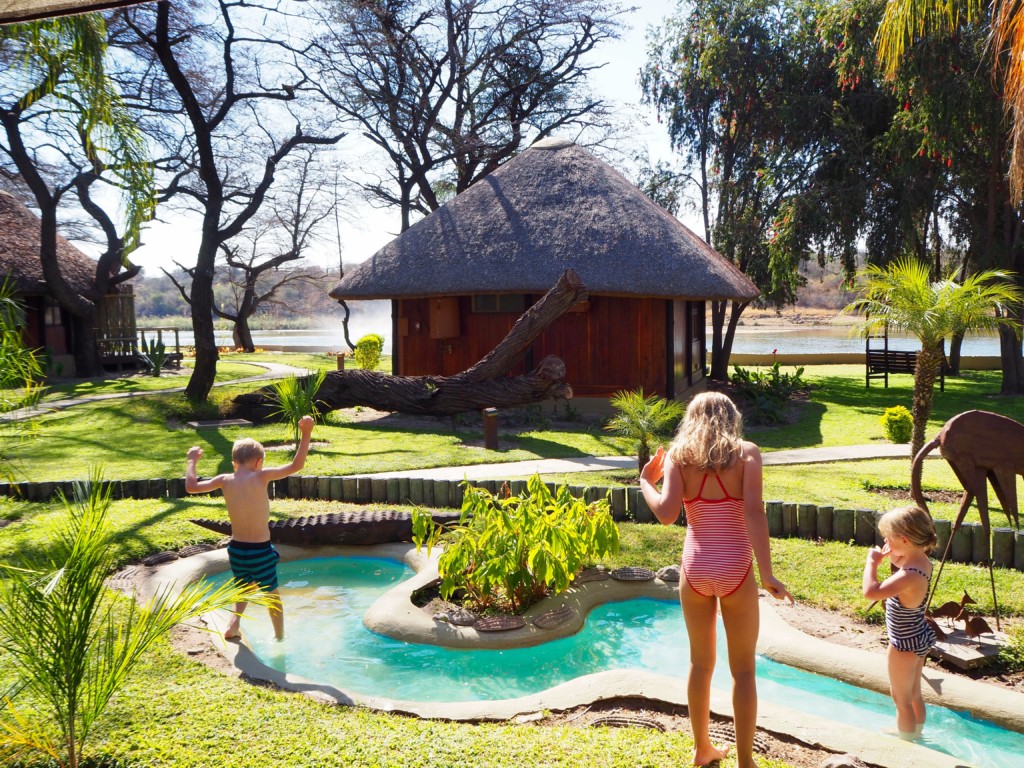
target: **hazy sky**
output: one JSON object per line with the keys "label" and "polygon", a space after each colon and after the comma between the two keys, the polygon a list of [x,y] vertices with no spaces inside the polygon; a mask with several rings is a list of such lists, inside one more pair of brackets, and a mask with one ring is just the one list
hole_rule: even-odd
{"label": "hazy sky", "polygon": [[[657,123],[651,111],[641,106],[638,73],[644,62],[646,30],[656,24],[675,7],[671,0],[626,0],[622,5],[638,7],[636,11],[624,17],[630,28],[624,30],[621,39],[608,43],[595,53],[596,60],[609,63],[591,75],[593,90],[636,117],[633,134],[636,150],[646,147],[652,160],[668,159],[671,154],[664,128]],[[341,224],[342,254],[346,265],[363,261],[392,239],[397,233],[399,226],[398,210],[376,209],[351,197]],[[193,265],[199,239],[196,226],[187,220],[177,219],[172,221],[152,223],[144,234],[143,244],[132,256],[134,262],[143,266],[145,275],[158,276],[161,268],[172,269],[175,260],[186,265]],[[338,256],[336,243],[319,248],[309,256],[310,261],[337,268]]]}

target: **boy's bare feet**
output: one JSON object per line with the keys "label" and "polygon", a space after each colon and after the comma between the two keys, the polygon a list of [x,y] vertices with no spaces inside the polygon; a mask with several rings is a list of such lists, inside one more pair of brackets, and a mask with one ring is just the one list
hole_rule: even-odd
{"label": "boy's bare feet", "polygon": [[718,749],[711,745],[708,749],[695,751],[693,765],[699,767],[709,765],[726,758],[731,747],[727,746],[723,749]]}
{"label": "boy's bare feet", "polygon": [[235,615],[230,622],[224,633],[224,639],[228,640],[241,638],[240,625],[240,616]]}

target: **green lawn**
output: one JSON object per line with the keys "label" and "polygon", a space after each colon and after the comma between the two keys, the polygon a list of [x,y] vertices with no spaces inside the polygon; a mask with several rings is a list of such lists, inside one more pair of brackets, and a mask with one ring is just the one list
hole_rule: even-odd
{"label": "green lawn", "polygon": [[[114,702],[109,717],[102,722],[92,750],[123,766],[293,765],[414,766],[664,766],[686,758],[692,745],[687,734],[662,734],[639,729],[582,729],[431,722],[360,710],[323,706],[299,696],[249,685],[219,673],[162,643]],[[195,416],[210,418],[221,404],[246,386],[216,388],[212,401],[196,411],[179,395],[151,395],[78,407],[40,418],[39,436],[18,446],[14,470],[33,481],[86,477],[91,467],[102,466],[106,476],[124,479],[182,476],[187,447],[198,443],[207,452],[200,471],[208,475],[228,469],[230,444],[240,435],[252,435],[272,447],[289,439],[284,424],[196,432],[182,424]],[[315,444],[304,474],[339,474],[564,456],[626,454],[628,445],[587,422],[555,430],[539,422],[502,432],[503,451],[482,450],[480,425],[473,420],[439,419],[432,428],[398,430],[386,424],[345,424],[334,416],[314,431]],[[862,366],[820,366],[804,373],[816,386],[794,423],[780,427],[751,429],[748,435],[766,450],[869,443],[883,438],[879,417],[887,406],[910,403],[911,377],[895,376],[889,389],[864,389]],[[776,539],[772,542],[774,569],[799,600],[850,615],[868,615],[859,587],[866,550],[845,544]],[[765,469],[765,498],[880,509],[893,504],[867,486],[907,486],[910,462],[887,460]],[[220,537],[189,522],[190,517],[224,517],[223,500],[194,496],[184,500],[120,500],[111,507],[118,563],[133,562],[153,552]],[[952,414],[978,406],[1024,420],[1024,399],[998,398],[999,373],[972,373],[948,382],[946,394],[937,393],[929,436]],[[0,530],[0,563],[16,553],[45,548],[56,532],[57,506],[0,499],[0,518],[18,521]],[[605,564],[659,567],[678,561],[686,529],[674,526],[621,524],[623,549]],[[988,571],[977,566],[947,565],[938,599],[956,599],[966,588],[978,602],[978,611],[991,612]],[[1024,574],[1000,569],[995,574],[1003,616],[1024,617]],[[314,514],[346,508],[326,502],[280,500],[273,503],[274,518]],[[958,488],[944,461],[926,463],[925,488]],[[334,359],[265,353],[266,359],[304,367],[334,367]],[[585,475],[572,480],[580,485],[622,481],[625,475]],[[233,356],[225,356],[221,375],[242,375]],[[932,504],[933,513],[949,518],[956,505]],[[785,763],[761,758],[763,768],[783,768]],[[0,689],[8,682],[0,649]],[[269,454],[287,460],[289,450]],[[878,620],[878,607],[867,618]]]}

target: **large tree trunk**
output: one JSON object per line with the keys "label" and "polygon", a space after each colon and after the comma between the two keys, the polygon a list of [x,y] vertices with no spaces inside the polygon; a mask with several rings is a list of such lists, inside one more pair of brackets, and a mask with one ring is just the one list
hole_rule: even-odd
{"label": "large tree trunk", "polygon": [[239,316],[234,322],[232,335],[235,349],[240,349],[244,352],[249,353],[255,352],[255,347],[247,318]]}
{"label": "large tree trunk", "polygon": [[[748,306],[750,302],[723,301],[711,301],[712,311],[712,363],[710,373],[710,379],[725,382],[729,379],[728,368],[731,351],[739,318],[743,310]],[[727,326],[726,324],[726,309],[730,310]]]}
{"label": "large tree trunk", "polygon": [[[1014,326],[1000,325],[999,332],[1002,377],[1000,393],[1004,395],[1015,395],[1024,394],[1024,356],[1022,356],[1022,340],[1017,336]],[[1021,313],[1019,309],[1007,313],[1020,321]]]}
{"label": "large tree trunk", "polygon": [[[573,270],[567,270],[551,290],[519,318],[506,337],[484,358],[467,370],[453,376],[400,377],[362,370],[329,372],[316,395],[320,412],[359,405],[381,410],[421,415],[449,415],[491,407],[515,407],[553,398],[572,398],[572,388],[564,381],[565,365],[558,357],[545,357],[535,370],[523,376],[507,377],[506,373],[521,360],[521,356],[539,334],[549,327],[573,305],[587,298],[586,288]],[[265,387],[255,392],[236,397],[229,410],[230,417],[263,421],[277,409],[272,387]]]}

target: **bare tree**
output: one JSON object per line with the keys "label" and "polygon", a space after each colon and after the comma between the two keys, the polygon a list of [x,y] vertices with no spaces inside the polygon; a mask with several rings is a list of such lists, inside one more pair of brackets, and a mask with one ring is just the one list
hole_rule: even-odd
{"label": "bare tree", "polygon": [[[260,212],[256,214],[236,237],[220,244],[224,259],[217,273],[217,283],[230,286],[231,304],[213,305],[215,316],[234,322],[233,339],[235,347],[248,352],[255,351],[249,320],[263,307],[275,303],[278,290],[289,283],[316,281],[327,277],[326,270],[302,264],[302,260],[338,204],[333,189],[329,193],[314,150],[306,148],[298,152],[292,167],[280,171],[285,178],[273,194],[268,195]],[[171,273],[164,270],[186,302],[192,304],[190,288]],[[181,272],[194,279],[195,269],[175,262]]]}
{"label": "bare tree", "polygon": [[414,213],[426,214],[440,207],[446,195],[460,193],[536,140],[559,132],[580,133],[587,129],[608,129],[610,124],[604,102],[587,91],[587,75],[601,65],[586,57],[602,41],[615,37],[619,17],[626,12],[616,3],[583,0],[324,0],[326,33],[315,43],[322,49],[327,81],[334,84],[325,94],[387,158],[386,172],[358,182],[372,200],[400,209],[402,232],[409,228]]}
{"label": "bare tree", "polygon": [[306,23],[290,15],[286,2],[250,3],[245,0],[221,0],[196,9],[164,1],[119,12],[117,44],[137,55],[132,67],[125,70],[126,87],[148,133],[159,139],[167,155],[161,165],[163,196],[201,216],[201,239],[195,259],[189,293],[196,350],[196,365],[185,392],[190,399],[204,399],[213,385],[218,357],[213,324],[215,308],[213,287],[218,253],[239,236],[268,200],[279,168],[295,150],[335,145],[345,134],[334,129],[330,115],[325,114],[322,92],[307,74],[310,67],[305,50],[295,45],[288,25]]}

